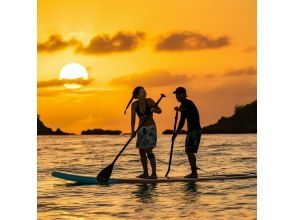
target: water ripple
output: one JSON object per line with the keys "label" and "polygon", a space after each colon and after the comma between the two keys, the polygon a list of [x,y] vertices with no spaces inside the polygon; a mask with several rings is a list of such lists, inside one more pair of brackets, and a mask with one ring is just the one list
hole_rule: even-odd
{"label": "water ripple", "polygon": [[[38,137],[38,219],[154,219],[235,219],[236,215],[240,219],[256,219],[256,180],[252,179],[244,180],[190,183],[134,184],[98,185],[83,185],[67,182],[51,177],[50,173],[56,169],[95,176],[104,168],[110,164],[129,138],[129,136],[78,136]],[[233,173],[256,172],[256,135],[203,135],[197,158],[198,166],[207,171],[219,173]],[[115,164],[112,176],[124,178],[136,176],[142,172],[138,151],[133,141]],[[169,176],[182,176],[190,172],[189,164],[183,146],[185,135],[180,135],[175,142],[173,158],[171,169]],[[169,161],[170,143],[170,136],[160,135],[158,139],[159,144],[154,150],[157,160],[158,176],[164,176]],[[208,175],[200,170],[199,175]]]}

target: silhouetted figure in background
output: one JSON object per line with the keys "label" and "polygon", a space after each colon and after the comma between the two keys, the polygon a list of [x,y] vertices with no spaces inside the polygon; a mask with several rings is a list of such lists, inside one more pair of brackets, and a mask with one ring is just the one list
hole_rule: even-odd
{"label": "silhouetted figure in background", "polygon": [[[141,178],[146,178],[155,179],[157,178],[156,167],[156,162],[154,153],[152,151],[153,148],[156,147],[157,137],[156,125],[153,119],[153,112],[160,114],[162,110],[158,106],[154,108],[155,104],[154,99],[146,98],[147,94],[145,90],[142,86],[137,86],[133,91],[133,95],[126,108],[125,113],[132,102],[131,111],[131,124],[132,136],[135,136],[135,127],[136,113],[139,118],[139,125],[147,116],[148,118],[144,123],[137,133],[137,138],[136,147],[139,148],[140,158],[143,169],[143,174],[136,177]],[[152,174],[149,176],[148,172],[147,159],[149,159],[152,169]],[[137,99],[134,103],[132,99]]]}
{"label": "silhouetted figure in background", "polygon": [[198,110],[194,103],[190,100],[187,99],[186,89],[182,87],[178,87],[173,93],[176,94],[176,99],[181,103],[180,107],[176,107],[175,110],[179,110],[181,113],[181,118],[179,122],[178,127],[175,133],[172,138],[174,140],[179,133],[183,127],[185,122],[185,119],[187,119],[187,124],[188,132],[186,137],[185,146],[185,151],[188,157],[192,172],[188,175],[184,177],[187,178],[198,178],[196,162],[196,158],[195,154],[197,153],[201,137],[201,131],[200,120]]}

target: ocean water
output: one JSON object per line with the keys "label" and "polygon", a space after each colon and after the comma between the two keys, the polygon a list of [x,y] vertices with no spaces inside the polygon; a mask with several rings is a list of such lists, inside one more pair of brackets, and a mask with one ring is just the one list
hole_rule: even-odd
{"label": "ocean water", "polygon": [[[127,141],[130,136],[38,136],[38,219],[69,219],[73,220],[100,219],[225,219],[256,219],[256,179],[232,180],[192,183],[127,184],[99,185],[78,185],[52,177],[50,173],[55,169],[80,173],[94,176],[112,162],[114,158]],[[256,134],[243,134],[241,135],[203,135],[197,156],[197,165],[207,171],[220,174],[225,173],[235,173],[256,172]],[[134,177],[142,172],[138,151],[135,147],[134,139],[115,164],[111,177]],[[185,135],[179,135],[176,140],[174,148],[173,160],[169,177],[186,175],[191,171],[184,150]],[[157,160],[157,168],[158,176],[164,176],[167,169],[171,144],[170,135],[158,135],[158,145],[154,150]],[[199,176],[208,174],[199,171]]]}

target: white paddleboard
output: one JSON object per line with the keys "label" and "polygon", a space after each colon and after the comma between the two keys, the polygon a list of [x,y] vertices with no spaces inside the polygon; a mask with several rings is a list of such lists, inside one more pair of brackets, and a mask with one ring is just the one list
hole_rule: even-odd
{"label": "white paddleboard", "polygon": [[[196,178],[171,177],[165,178],[166,177],[161,177],[157,179],[153,179],[133,178],[111,178],[108,182],[108,184],[123,183],[156,183],[177,182],[190,182],[211,181],[223,180],[236,179],[242,179],[257,178],[256,174],[227,174],[222,175],[218,175],[204,176]],[[99,184],[99,182],[96,178],[95,176],[89,176],[81,174],[77,174],[61,171],[54,171],[50,174],[53,176],[64,180],[72,181],[83,184]]]}

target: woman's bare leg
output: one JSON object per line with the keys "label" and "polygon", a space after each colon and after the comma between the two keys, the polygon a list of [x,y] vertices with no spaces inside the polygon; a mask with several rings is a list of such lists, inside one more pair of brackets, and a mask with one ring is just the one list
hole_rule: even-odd
{"label": "woman's bare leg", "polygon": [[143,178],[148,176],[148,169],[147,158],[146,153],[144,149],[139,149],[140,158],[143,170],[143,174],[142,174],[137,177]]}
{"label": "woman's bare leg", "polygon": [[152,174],[151,174],[150,178],[157,178],[156,167],[156,161],[155,156],[152,151],[152,148],[148,148],[147,150],[146,148],[146,152],[151,165],[152,170]]}

